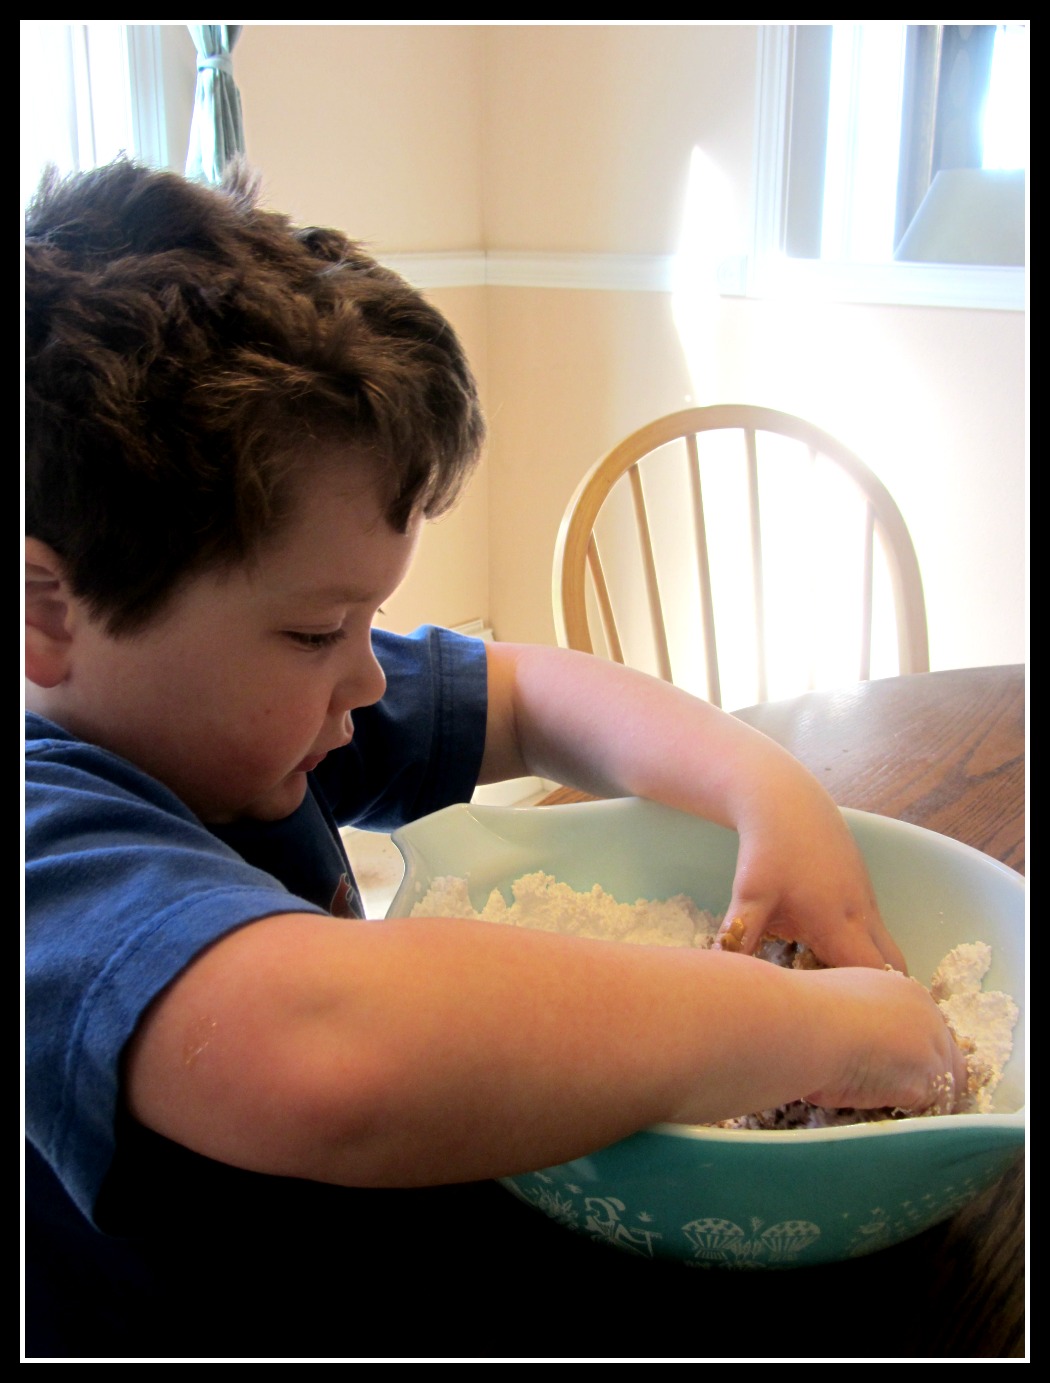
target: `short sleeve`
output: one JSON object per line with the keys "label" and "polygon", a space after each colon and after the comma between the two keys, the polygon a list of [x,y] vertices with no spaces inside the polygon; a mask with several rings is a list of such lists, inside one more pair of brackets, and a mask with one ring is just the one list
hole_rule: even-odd
{"label": "short sleeve", "polygon": [[57,1173],[81,1211],[88,1215],[113,1154],[121,1055],[143,1012],[162,990],[207,946],[247,922],[288,911],[320,911],[291,896],[278,881],[250,866],[217,839],[167,789],[120,758],[74,739],[57,727],[37,721],[26,755],[26,1124],[28,1136]]}

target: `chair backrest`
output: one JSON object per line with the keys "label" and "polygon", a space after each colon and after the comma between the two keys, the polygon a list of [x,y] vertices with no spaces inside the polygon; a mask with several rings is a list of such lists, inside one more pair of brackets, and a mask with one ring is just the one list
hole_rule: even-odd
{"label": "chair backrest", "polygon": [[[876,676],[927,671],[930,664],[922,581],[913,545],[899,508],[883,484],[853,452],[807,421],[776,411],[744,404],[690,409],[655,420],[622,441],[586,473],[567,507],[557,541],[553,582],[556,631],[561,645],[594,653],[593,629],[609,658],[647,668],[722,705],[724,690],[739,704],[872,677],[874,619]],[[732,643],[747,666],[729,690],[720,658]],[[778,645],[791,669],[781,676],[775,666]],[[853,630],[845,634],[844,601]],[[642,626],[647,626],[647,647],[640,644]]]}

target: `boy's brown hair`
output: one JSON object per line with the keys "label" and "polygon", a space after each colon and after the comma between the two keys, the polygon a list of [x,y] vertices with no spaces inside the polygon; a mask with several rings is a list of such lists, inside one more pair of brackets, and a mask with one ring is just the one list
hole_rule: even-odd
{"label": "boy's brown hair", "polygon": [[286,217],[259,208],[256,186],[240,169],[218,191],[122,160],[64,180],[47,174],[26,216],[26,532],[49,544],[63,560],[73,588],[114,636],[134,634],[159,613],[182,579],[210,568],[248,561],[286,516],[309,460],[340,446],[375,469],[389,523],[401,532],[415,513],[436,517],[453,504],[478,457],[484,430],[474,381],[460,344],[444,317],[407,284],[334,229],[296,229]]}

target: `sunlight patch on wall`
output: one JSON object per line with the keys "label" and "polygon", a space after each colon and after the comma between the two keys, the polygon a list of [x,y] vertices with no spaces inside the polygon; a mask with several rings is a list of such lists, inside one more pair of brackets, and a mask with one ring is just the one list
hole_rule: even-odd
{"label": "sunlight patch on wall", "polygon": [[[852,684],[858,679],[864,507],[859,491],[831,463],[814,459],[798,444],[766,434],[759,438],[759,474],[769,697],[787,697],[812,688]],[[740,434],[714,434],[700,437],[701,472],[711,561],[717,647],[724,706],[748,705],[758,698],[751,546],[743,447]],[[717,286],[718,267],[732,251],[733,215],[726,178],[703,150],[693,149],[673,297],[673,313],[697,404],[727,403],[776,404],[758,392],[746,398],[725,398],[719,393],[721,330],[725,311]],[[656,556],[661,595],[666,607],[675,681],[704,696],[707,690],[684,452],[680,463],[646,466],[647,497],[660,533]],[[651,668],[655,660],[647,632],[625,498],[603,518],[605,549],[616,555],[609,586],[625,611],[627,659]],[[871,675],[893,675],[897,670],[895,617],[886,566],[876,551]],[[811,345],[816,358],[828,348],[824,339],[808,340],[807,312],[799,305],[796,344],[801,358]]]}

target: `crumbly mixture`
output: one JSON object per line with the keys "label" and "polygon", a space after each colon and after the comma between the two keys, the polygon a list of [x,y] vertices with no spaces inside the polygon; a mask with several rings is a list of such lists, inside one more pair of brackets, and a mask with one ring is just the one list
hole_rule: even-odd
{"label": "crumbly mixture", "polygon": [[969,1079],[967,1112],[989,1113],[992,1107],[991,1096],[1012,1053],[1014,1028],[1019,1018],[1018,1006],[1009,995],[1001,991],[983,991],[983,982],[992,961],[991,947],[982,942],[959,945],[943,959],[933,975],[930,989],[959,1045],[966,1054]]}
{"label": "crumbly mixture", "polygon": [[[521,876],[512,886],[512,904],[494,889],[480,913],[472,907],[465,878],[437,877],[413,909],[411,915],[483,920],[576,936],[635,944],[711,948],[722,918],[698,908],[685,894],[658,902],[641,899],[632,904],[619,903],[598,885],[583,894],[543,872]],[[983,942],[961,944],[947,954],[935,971],[930,989],[967,1061],[968,1087],[955,1112],[991,1112],[993,1093],[1011,1053],[1018,1008],[1010,996],[999,991],[983,992],[983,981],[991,963],[991,948]],[[778,1129],[826,1127],[907,1116],[896,1110],[825,1109],[800,1101],[722,1122],[724,1128]],[[806,947],[767,936],[755,954],[770,962],[795,968],[812,968],[820,964]]]}
{"label": "crumbly mixture", "polygon": [[539,871],[520,878],[512,884],[513,902],[509,905],[498,890],[493,890],[481,913],[474,910],[464,878],[444,877],[434,879],[427,893],[414,907],[411,915],[482,920],[562,934],[634,944],[709,948],[713,943],[721,919],[699,909],[691,899],[682,894],[663,901],[638,900],[635,904],[621,904],[596,884],[589,892],[579,892]]}

